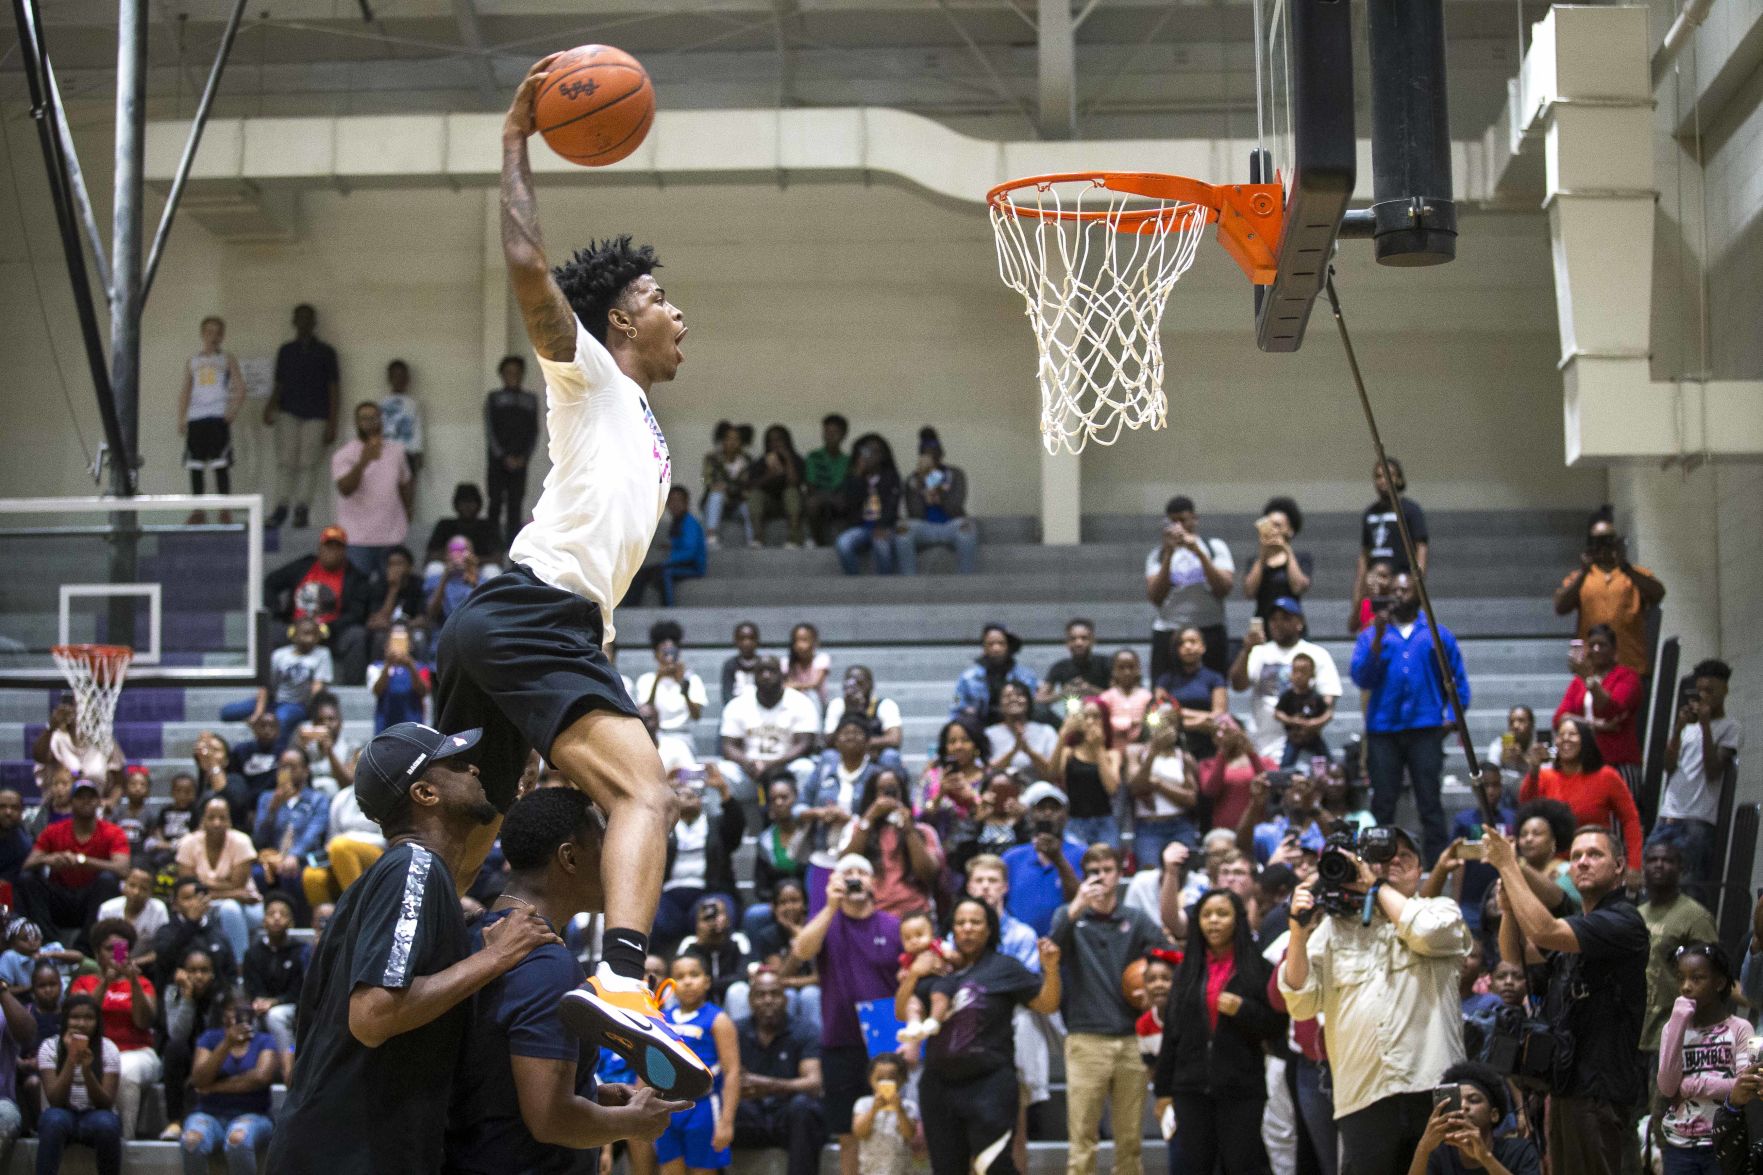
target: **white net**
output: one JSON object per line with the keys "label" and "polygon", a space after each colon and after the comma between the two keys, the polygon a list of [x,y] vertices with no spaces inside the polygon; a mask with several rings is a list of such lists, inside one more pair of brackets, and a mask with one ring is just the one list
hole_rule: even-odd
{"label": "white net", "polygon": [[75,694],[76,708],[75,745],[92,758],[108,762],[114,748],[114,714],[132,656],[132,649],[119,646],[90,645],[55,646],[52,651],[55,660]]}
{"label": "white net", "polygon": [[1099,176],[1024,184],[995,194],[990,207],[1002,280],[1022,296],[1037,340],[1042,440],[1047,452],[1081,452],[1087,443],[1113,444],[1125,429],[1163,428],[1167,418],[1160,322],[1175,283],[1190,267],[1212,211],[1206,206],[1178,199],[1156,199],[1111,190]]}

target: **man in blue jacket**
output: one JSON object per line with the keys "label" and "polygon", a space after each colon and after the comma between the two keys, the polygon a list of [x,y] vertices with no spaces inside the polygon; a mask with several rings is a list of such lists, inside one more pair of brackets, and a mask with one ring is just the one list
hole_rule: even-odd
{"label": "man in blue jacket", "polygon": [[[1435,862],[1447,844],[1447,828],[1440,796],[1444,740],[1455,719],[1439,675],[1431,625],[1420,614],[1419,596],[1409,572],[1402,572],[1393,579],[1390,606],[1375,613],[1372,625],[1360,632],[1351,661],[1351,679],[1370,694],[1366,717],[1367,767],[1372,793],[1372,812],[1379,824],[1394,824],[1404,768],[1408,774],[1422,824],[1425,862]],[[1438,628],[1445,660],[1454,679],[1460,705],[1470,705],[1470,686],[1456,639],[1442,624]]]}
{"label": "man in blue jacket", "polygon": [[673,607],[675,603],[675,586],[680,580],[705,577],[707,570],[707,548],[704,527],[690,512],[690,497],[685,487],[676,485],[669,492],[666,503],[669,543],[667,555],[663,561],[644,565],[633,579],[621,606],[640,607],[651,586],[655,587],[663,607]]}

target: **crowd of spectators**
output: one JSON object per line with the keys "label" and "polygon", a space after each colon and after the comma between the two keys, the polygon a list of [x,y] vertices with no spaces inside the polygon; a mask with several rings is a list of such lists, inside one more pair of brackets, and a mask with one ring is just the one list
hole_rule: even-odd
{"label": "crowd of spectators", "polygon": [[[1563,695],[1546,729],[1520,705],[1472,785],[1474,808],[1447,819],[1441,778],[1457,708],[1471,705],[1474,670],[1448,628],[1424,613],[1418,583],[1433,541],[1394,461],[1362,516],[1348,666],[1337,665],[1305,615],[1315,564],[1291,498],[1266,503],[1241,580],[1229,542],[1206,532],[1192,498],[1174,496],[1142,572],[1153,615],[1148,667],[1133,649],[1098,650],[1094,623],[1072,619],[1063,658],[1040,666],[1005,622],[985,626],[922,773],[906,769],[901,708],[866,665],[839,665],[805,623],[772,655],[756,623],[740,623],[714,682],[672,621],[651,629],[652,666],[629,683],[678,797],[650,970],[673,980],[671,1013],[722,1071],[721,1100],[680,1112],[657,1142],[624,1145],[635,1169],[726,1166],[731,1148],[782,1147],[793,1175],[808,1175],[831,1138],[845,1171],[897,1171],[924,1153],[937,1173],[1017,1170],[1051,1100],[1050,1051],[1063,1052],[1069,1171],[1086,1175],[1110,1135],[1116,1168],[1135,1169],[1149,1090],[1173,1171],[1577,1174],[1637,1171],[1645,1148],[1667,1173],[1758,1170],[1759,1050],[1744,1014],[1759,994],[1763,904],[1742,957],[1723,951],[1705,902],[1721,862],[1714,825],[1744,734],[1724,710],[1731,670],[1718,660],[1697,665],[1673,715],[1659,815],[1647,828],[1637,802],[1647,614],[1665,587],[1629,560],[1606,509],[1589,521],[1585,555],[1553,600],[1580,620]],[[518,366],[490,401],[492,519],[462,486],[452,526],[416,560],[388,531],[322,532],[318,551],[273,574],[266,592],[291,627],[272,685],[228,712],[253,730],[237,748],[206,737],[165,809],[66,769],[65,795],[27,813],[0,792],[1,856],[30,925],[8,930],[9,1002],[40,1004],[34,960],[91,971],[96,1003],[50,993],[62,1022],[39,1062],[42,1108],[64,1140],[128,1136],[129,1088],[164,1079],[188,1151],[260,1149],[272,1125],[224,1100],[205,1118],[204,1077],[273,1073],[286,1055],[304,955],[291,937],[373,865],[386,841],[351,796],[352,765],[328,683],[373,682],[377,730],[423,714],[430,635],[507,544],[470,533],[474,520],[500,529],[524,489]],[[702,467],[701,524],[683,487],[668,498],[668,554],[632,584],[631,603],[702,574],[731,514],[750,545],[780,518],[790,547],[833,546],[846,573],[912,574],[920,548],[951,546],[960,572],[974,570],[978,528],[965,509],[966,479],[928,428],[904,477],[886,440],[828,416],[819,449],[800,455],[787,428],[719,423]],[[338,493],[395,455],[377,505],[408,504],[412,468],[381,404],[357,411],[357,444],[338,451]],[[486,905],[508,880],[495,852],[468,901]],[[1238,590],[1255,605],[1245,632],[1228,631],[1223,602]],[[742,890],[732,858],[749,834],[758,842],[751,888]],[[1343,703],[1364,711],[1362,739],[1330,736]],[[713,756],[697,751],[714,686],[721,706]],[[1396,825],[1402,793],[1412,793],[1420,828]],[[522,793],[558,782],[535,762]]]}

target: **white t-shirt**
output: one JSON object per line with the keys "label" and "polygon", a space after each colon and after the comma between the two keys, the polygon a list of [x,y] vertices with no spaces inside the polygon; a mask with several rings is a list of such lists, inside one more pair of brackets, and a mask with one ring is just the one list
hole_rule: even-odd
{"label": "white t-shirt", "polygon": [[1253,699],[1249,733],[1258,753],[1263,756],[1276,755],[1284,749],[1285,730],[1274,716],[1278,698],[1291,685],[1291,661],[1301,653],[1309,655],[1315,664],[1314,691],[1323,697],[1338,699],[1343,692],[1340,677],[1331,655],[1320,645],[1301,639],[1285,649],[1269,639],[1250,650],[1246,667]]}
{"label": "white t-shirt", "polygon": [[609,352],[578,323],[574,359],[564,362],[538,358],[546,381],[550,468],[531,520],[510,545],[510,561],[527,565],[543,583],[587,597],[599,606],[604,624],[603,644],[615,640],[614,609],[647,555],[672,482],[668,445],[641,389],[618,368]]}
{"label": "white t-shirt", "polygon": [[633,700],[640,704],[649,703],[652,688],[660,729],[664,731],[677,731],[686,729],[692,720],[690,705],[695,704],[701,708],[708,704],[707,690],[702,680],[696,673],[688,673],[684,686],[671,677],[663,677],[657,685],[657,672],[651,671],[641,675],[637,681]]}
{"label": "white t-shirt", "polygon": [[389,394],[380,401],[383,423],[383,431],[387,440],[401,443],[409,454],[422,455],[424,442],[421,412],[413,397],[406,394]]}
{"label": "white t-shirt", "polygon": [[724,708],[720,729],[720,736],[741,740],[746,757],[765,760],[776,759],[786,752],[794,735],[801,734],[812,735],[819,729],[819,719],[812,702],[797,691],[785,689],[776,706],[766,708],[761,706],[756,693],[746,694],[727,703]]}
{"label": "white t-shirt", "polygon": [[198,353],[190,358],[191,389],[186,420],[191,421],[208,418],[224,418],[230,405],[232,393],[230,381],[230,359],[224,351],[212,354]]}
{"label": "white t-shirt", "polygon": [[[1156,631],[1176,631],[1186,626],[1211,627],[1225,623],[1224,601],[1213,594],[1207,583],[1199,557],[1184,547],[1177,547],[1170,560],[1170,589],[1153,622]],[[1234,565],[1228,548],[1222,540],[1202,538],[1215,567],[1221,571],[1234,572]],[[1146,559],[1145,574],[1148,578],[1158,573],[1162,562],[1162,546],[1152,547]]]}
{"label": "white t-shirt", "polygon": [[320,643],[304,654],[291,644],[273,650],[271,657],[271,674],[274,685],[274,703],[306,706],[311,697],[313,681],[328,683],[334,679],[332,655],[330,649]]}
{"label": "white t-shirt", "polygon": [[[875,701],[875,718],[880,722],[883,732],[899,729],[904,725],[899,707],[891,698],[884,698]],[[830,739],[845,714],[846,704],[843,695],[831,700],[827,705],[823,729],[824,734]]]}
{"label": "white t-shirt", "polygon": [[[1705,761],[1701,725],[1696,724],[1684,728],[1681,738],[1678,766],[1669,777],[1659,812],[1659,818],[1694,819],[1713,824],[1718,822],[1719,798],[1718,782],[1711,784],[1704,777]],[[1737,720],[1729,716],[1710,720],[1709,726],[1716,746],[1729,748],[1736,754],[1742,749],[1743,731]]]}
{"label": "white t-shirt", "polygon": [[[1185,761],[1181,753],[1157,756],[1151,761],[1150,776],[1154,782],[1177,785],[1185,783]],[[1176,805],[1174,801],[1158,791],[1153,791],[1149,799],[1134,798],[1134,812],[1138,819],[1154,819],[1165,818],[1181,814],[1184,810]]]}
{"label": "white t-shirt", "polygon": [[150,897],[141,911],[135,918],[129,919],[125,911],[126,897],[120,895],[102,902],[98,910],[98,920],[117,919],[129,920],[136,930],[141,940],[149,939],[169,922],[169,914],[164,901],[155,897]]}
{"label": "white t-shirt", "polygon": [[[69,1109],[85,1110],[93,1107],[85,1085],[83,1066],[74,1066],[67,1096]],[[57,1058],[61,1043],[60,1036],[50,1036],[41,1042],[38,1053],[38,1069],[45,1077],[58,1071]],[[99,1073],[106,1074],[120,1071],[120,1052],[117,1045],[106,1036],[101,1043]]]}
{"label": "white t-shirt", "polygon": [[[1049,725],[1031,721],[1025,725],[1023,741],[1034,752],[1050,762],[1058,746],[1058,731]],[[990,744],[990,757],[994,759],[1014,745],[1014,733],[1007,724],[999,723],[986,728],[985,732]],[[1004,766],[1004,770],[1017,771],[1028,770],[1032,764],[1027,754],[1017,751]]]}
{"label": "white t-shirt", "polygon": [[662,737],[657,744],[657,750],[664,769],[664,776],[669,779],[674,778],[680,771],[697,769],[699,762],[689,742],[680,737]]}

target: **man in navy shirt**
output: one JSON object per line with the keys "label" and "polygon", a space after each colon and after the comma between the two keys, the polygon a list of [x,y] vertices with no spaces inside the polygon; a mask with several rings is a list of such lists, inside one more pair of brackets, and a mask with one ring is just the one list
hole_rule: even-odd
{"label": "man in navy shirt", "polygon": [[1032,841],[1009,849],[1003,856],[1008,875],[1007,911],[1042,937],[1049,933],[1055,911],[1077,895],[1082,856],[1087,846],[1065,835],[1068,814],[1064,792],[1042,780],[1025,789],[1022,800],[1031,815]]}
{"label": "man in navy shirt", "polygon": [[297,336],[278,350],[272,393],[264,407],[264,425],[273,427],[277,462],[276,505],[265,525],[277,528],[287,521],[291,504],[295,529],[307,526],[317,466],[336,438],[339,395],[339,367],[335,350],[315,337],[316,311],[306,303],[294,307],[293,324]]}
{"label": "man in navy shirt", "polygon": [[[448,1120],[444,1172],[495,1175],[516,1170],[531,1175],[599,1171],[593,1149],[623,1138],[658,1138],[675,1112],[690,1109],[690,1102],[663,1101],[652,1088],[608,1085],[595,1089],[593,1076],[597,1052],[563,1029],[557,1010],[560,997],[585,981],[583,966],[558,939],[537,948],[478,994]],[[603,904],[599,865],[603,823],[584,793],[572,788],[540,788],[511,806],[501,829],[502,850],[511,870],[508,883],[472,934],[474,949],[482,949],[484,930],[522,910],[537,915],[558,933],[579,913],[598,911]]]}
{"label": "man in navy shirt", "polygon": [[[1443,740],[1455,719],[1439,675],[1431,622],[1421,614],[1418,593],[1411,575],[1403,570],[1392,581],[1390,606],[1375,613],[1372,625],[1359,633],[1351,663],[1352,680],[1371,694],[1366,714],[1368,774],[1372,791],[1371,810],[1379,825],[1394,824],[1405,769],[1422,823],[1424,862],[1436,861],[1447,845],[1446,822],[1441,799]],[[1445,662],[1454,680],[1459,703],[1466,708],[1471,704],[1470,685],[1456,639],[1442,624],[1437,626]]]}

